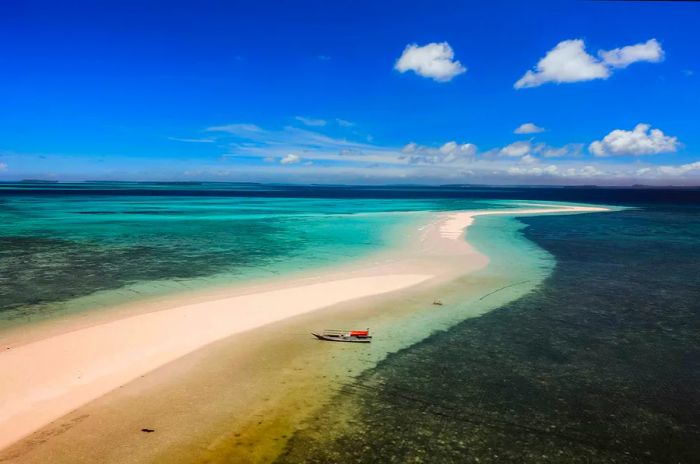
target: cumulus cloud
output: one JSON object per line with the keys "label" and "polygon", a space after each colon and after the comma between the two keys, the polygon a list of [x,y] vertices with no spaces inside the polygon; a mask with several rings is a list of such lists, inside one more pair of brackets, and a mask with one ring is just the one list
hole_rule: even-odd
{"label": "cumulus cloud", "polygon": [[562,41],[546,54],[537,64],[534,70],[528,70],[524,76],[514,84],[516,89],[538,86],[548,82],[562,83],[584,81],[601,78],[606,79],[610,74],[609,69],[604,65],[586,52],[584,41],[580,39]]}
{"label": "cumulus cloud", "polygon": [[552,177],[578,179],[576,178],[586,179],[603,177],[609,174],[592,165],[576,166],[571,167],[559,166],[551,164],[546,166],[513,166],[507,169],[507,174],[520,177]]}
{"label": "cumulus cloud", "polygon": [[294,154],[287,154],[287,155],[283,157],[280,161],[281,164],[294,164],[298,163],[302,160],[301,159],[298,155]]}
{"label": "cumulus cloud", "polygon": [[507,174],[514,176],[536,176],[549,175],[551,176],[559,174],[559,168],[555,165],[529,167],[513,166],[507,169]]}
{"label": "cumulus cloud", "polygon": [[533,123],[524,123],[514,130],[514,134],[528,134],[539,133],[544,132],[544,128],[540,127]]}
{"label": "cumulus cloud", "polygon": [[524,157],[529,155],[536,159],[535,156],[543,158],[577,157],[581,155],[584,147],[584,144],[574,143],[569,144],[559,147],[554,147],[544,143],[539,143],[533,144],[532,140],[518,141],[500,148],[496,148],[483,154],[487,157],[493,157],[520,158],[522,162],[532,161],[532,158],[521,159]]}
{"label": "cumulus cloud", "polygon": [[539,61],[533,70],[529,70],[513,85],[517,89],[539,86],[548,82],[563,83],[586,81],[597,79],[607,79],[615,68],[624,68],[633,63],[641,61],[658,62],[662,60],[664,53],[658,41],[651,39],[644,43],[617,48],[607,51],[602,50],[598,52],[600,60],[586,52],[584,40],[579,39],[561,41]]}
{"label": "cumulus cloud", "polygon": [[539,162],[539,159],[532,155],[528,154],[520,158],[520,162],[524,164],[535,164]]}
{"label": "cumulus cloud", "polygon": [[401,151],[406,154],[412,154],[417,152],[418,150],[423,148],[425,146],[418,145],[418,144],[414,142],[410,142],[403,147]]}
{"label": "cumulus cloud", "polygon": [[690,163],[675,165],[645,166],[636,170],[635,174],[639,177],[651,178],[668,179],[690,177],[700,179],[700,161],[696,161]]}
{"label": "cumulus cloud", "polygon": [[660,166],[656,168],[658,172],[665,175],[678,176],[686,174],[692,171],[700,171],[700,161],[695,162],[676,166]]}
{"label": "cumulus cloud", "polygon": [[327,123],[327,121],[322,119],[317,119],[300,116],[296,116],[295,119],[303,124],[307,126],[318,127],[325,126]]}
{"label": "cumulus cloud", "polygon": [[477,148],[474,144],[468,143],[464,143],[460,144],[455,141],[450,141],[437,148],[417,144],[413,142],[406,145],[402,148],[403,157],[413,163],[425,163],[429,164],[444,163],[450,163],[459,160],[468,160],[473,159],[477,152]]}
{"label": "cumulus cloud", "polygon": [[[518,183],[573,184],[594,180],[596,184],[621,184],[637,182],[642,178],[661,185],[697,183],[700,178],[700,162],[672,165],[644,164],[640,160],[618,157],[602,162],[583,161],[580,157],[585,146],[576,144],[553,147],[533,139],[521,140],[506,146],[480,152],[474,144],[454,141],[429,146],[411,143],[403,147],[385,146],[331,137],[305,128],[289,126],[274,130],[260,128],[252,124],[232,124],[215,128],[224,132],[216,135],[217,146],[228,144],[226,156],[235,162],[243,158],[256,158],[258,163],[251,162],[238,164],[233,168],[212,167],[212,171],[222,169],[237,179],[266,179],[270,181],[288,180],[292,172],[308,182],[349,182],[359,179],[387,182],[398,180],[437,183],[475,181],[487,183],[512,183],[516,178]],[[642,135],[652,138],[652,127],[641,127]],[[336,124],[335,119],[329,119],[329,124]],[[671,138],[662,134],[658,139]]]}
{"label": "cumulus cloud", "polygon": [[589,150],[593,155],[601,157],[608,156],[617,156],[630,155],[634,156],[647,155],[652,155],[661,153],[676,152],[680,144],[676,137],[666,136],[660,129],[652,129],[649,124],[640,123],[631,131],[619,129],[614,130],[607,135],[602,140],[592,142],[589,147]]}
{"label": "cumulus cloud", "polygon": [[408,44],[393,68],[402,73],[412,71],[421,76],[431,78],[438,82],[445,82],[449,81],[458,75],[466,72],[466,68],[458,61],[454,59],[454,52],[447,42],[440,43],[432,43],[422,46],[415,44]]}
{"label": "cumulus cloud", "polygon": [[499,152],[500,155],[510,157],[521,157],[531,153],[532,147],[531,143],[528,141],[518,141],[520,142],[515,142],[500,149]]}
{"label": "cumulus cloud", "polygon": [[444,144],[439,148],[440,152],[446,155],[460,154],[463,155],[472,156],[476,154],[476,147],[474,144],[468,143],[459,144],[455,141],[451,141]]}
{"label": "cumulus cloud", "polygon": [[599,56],[606,65],[617,68],[624,68],[633,63],[641,61],[654,62],[663,61],[664,53],[659,42],[655,39],[650,39],[647,42],[623,47],[607,51],[599,51]]}
{"label": "cumulus cloud", "polygon": [[585,166],[572,172],[567,170],[567,173],[572,177],[578,176],[583,177],[597,177],[605,175],[605,172],[594,166],[590,165]]}
{"label": "cumulus cloud", "polygon": [[534,149],[537,153],[546,158],[573,157],[581,156],[584,146],[585,145],[578,143],[571,143],[560,147],[554,147],[544,144],[540,144]]}

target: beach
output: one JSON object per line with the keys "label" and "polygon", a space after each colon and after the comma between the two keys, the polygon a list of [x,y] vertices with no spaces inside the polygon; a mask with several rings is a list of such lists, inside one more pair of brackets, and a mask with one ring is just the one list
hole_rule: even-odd
{"label": "beach", "polygon": [[[269,435],[270,444],[249,448],[246,460],[270,460],[284,442],[275,433],[300,424],[307,410],[316,407],[338,388],[329,380],[349,369],[357,373],[385,355],[381,350],[365,352],[364,364],[352,361],[353,352],[311,342],[308,332],[337,324],[348,325],[375,319],[374,329],[401,319],[401,309],[377,315],[375,308],[413,299],[429,305],[435,290],[486,267],[489,261],[463,238],[477,216],[599,212],[607,208],[572,206],[533,205],[527,208],[435,213],[433,221],[416,230],[401,248],[391,253],[314,275],[295,277],[197,295],[193,301],[181,296],[151,308],[144,306],[133,313],[116,311],[114,319],[76,324],[20,337],[7,337],[0,354],[0,369],[6,373],[0,384],[0,460],[6,462],[95,462],[95,452],[102,462],[139,462],[177,453],[185,461],[201,458],[203,452],[215,461],[221,450],[237,442],[260,443],[246,437]],[[212,443],[210,431],[231,420],[231,409],[239,425],[238,436],[225,434]],[[326,380],[316,380],[313,398],[305,394],[314,377],[301,367],[320,366]],[[210,418],[206,427],[191,424],[198,415]],[[115,448],[104,445],[107,437],[122,445]],[[180,416],[168,424],[161,417]],[[253,432],[248,425],[265,422]],[[333,362],[335,355],[349,362]],[[157,430],[149,435],[142,428]],[[268,412],[275,411],[274,421]]]}

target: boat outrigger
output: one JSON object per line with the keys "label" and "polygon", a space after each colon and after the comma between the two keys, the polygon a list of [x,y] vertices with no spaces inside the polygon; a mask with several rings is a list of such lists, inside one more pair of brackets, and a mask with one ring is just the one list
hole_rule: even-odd
{"label": "boat outrigger", "polygon": [[369,334],[369,329],[365,330],[324,330],[322,334],[312,333],[317,339],[326,341],[345,342],[366,343],[370,343],[372,338]]}

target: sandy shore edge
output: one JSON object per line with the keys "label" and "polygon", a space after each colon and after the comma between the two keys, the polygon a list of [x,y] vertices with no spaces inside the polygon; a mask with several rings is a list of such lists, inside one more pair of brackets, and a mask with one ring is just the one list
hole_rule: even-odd
{"label": "sandy shore edge", "polygon": [[330,278],[307,282],[294,281],[271,288],[259,288],[252,292],[223,297],[213,300],[174,306],[170,308],[126,317],[59,334],[0,352],[0,371],[7,373],[0,382],[0,448],[6,447],[75,409],[159,367],[218,340],[246,331],[343,302],[374,295],[398,291],[430,281],[444,279],[461,272],[470,272],[485,266],[489,260],[474,250],[462,237],[477,215],[516,215],[607,211],[607,208],[540,205],[544,207],[445,213],[439,213],[435,221],[421,228],[416,240],[400,259],[354,271],[350,276],[334,272]]}

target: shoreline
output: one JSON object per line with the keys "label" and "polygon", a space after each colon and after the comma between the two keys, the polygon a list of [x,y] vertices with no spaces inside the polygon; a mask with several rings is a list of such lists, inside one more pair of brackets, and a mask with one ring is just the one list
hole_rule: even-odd
{"label": "shoreline", "polygon": [[[319,276],[326,278],[333,275],[339,278],[371,266],[383,265],[402,259],[403,252],[415,243],[418,227],[426,222],[426,216],[433,213],[424,211],[404,211],[396,214],[415,216],[399,226],[394,226],[386,231],[384,238],[388,242],[387,246],[344,259],[339,263],[324,262],[317,265],[279,270],[275,266],[268,272],[236,274],[222,273],[186,279],[166,279],[136,282],[117,289],[101,290],[69,300],[61,300],[52,304],[57,307],[45,315],[33,315],[28,318],[16,317],[0,321],[0,352],[7,347],[17,346],[70,331],[112,321],[116,319],[158,310],[169,309],[175,306],[213,300],[235,295],[278,288],[292,284],[319,281]],[[412,231],[406,236],[405,230]]]}
{"label": "shoreline", "polygon": [[[348,258],[339,263],[327,264],[284,271],[277,271],[261,276],[256,275],[231,278],[225,274],[187,280],[181,285],[179,280],[140,282],[125,287],[125,291],[139,294],[140,287],[153,285],[160,288],[153,293],[146,291],[141,295],[122,301],[107,302],[112,298],[108,295],[116,290],[100,290],[94,294],[77,297],[79,309],[62,309],[47,317],[41,317],[18,324],[0,325],[0,353],[4,350],[65,333],[145,313],[170,309],[177,306],[211,301],[241,295],[343,278],[356,275],[367,275],[372,268],[379,272],[397,263],[416,256],[421,231],[427,222],[439,215],[443,215],[445,211],[404,211],[396,214],[416,216],[400,226],[393,226],[386,232],[385,239],[389,244],[381,249]],[[59,301],[57,305],[64,305],[66,301]],[[161,293],[163,287],[168,288]]]}
{"label": "shoreline", "polygon": [[[157,310],[86,327],[15,347],[0,353],[0,369],[15,373],[11,382],[2,382],[2,399],[14,406],[12,410],[3,408],[0,420],[0,448],[7,446],[78,407],[162,366],[194,353],[200,348],[244,331],[246,336],[296,317],[312,319],[330,306],[347,304],[357,300],[405,292],[414,287],[424,289],[485,267],[489,260],[461,238],[477,215],[515,215],[606,211],[607,208],[559,206],[549,205],[550,208],[489,210],[438,214],[438,220],[422,228],[412,250],[406,250],[405,255],[391,262],[357,269],[352,277],[339,278],[337,273],[300,286],[297,281],[290,286],[264,291],[250,291],[246,294]],[[267,308],[280,297],[285,306],[293,306],[292,300],[299,303],[287,312],[265,313],[265,317],[246,322],[247,314],[231,314],[227,306],[247,299],[252,308]],[[28,358],[37,363],[53,361],[51,371],[45,373],[39,387],[33,387],[25,381],[36,372],[27,363]],[[75,359],[77,364],[65,366],[66,355],[59,350],[69,345],[86,355]],[[140,344],[129,349],[123,348],[123,337],[137,331],[144,338],[131,341]],[[227,321],[214,327],[203,321],[205,315]],[[36,415],[37,398],[43,398],[41,418]],[[188,341],[190,333],[195,326],[200,327],[195,341]],[[167,327],[179,330],[179,338],[162,331]],[[130,362],[120,367],[114,361],[114,355]],[[95,349],[97,343],[105,349],[99,355]],[[18,417],[35,416],[23,423]],[[329,289],[340,292],[329,298]],[[55,386],[47,396],[47,384]],[[111,370],[105,369],[104,363],[110,364]],[[306,304],[311,298],[315,304]],[[146,349],[152,354],[146,358]],[[68,402],[64,393],[72,399]]]}

